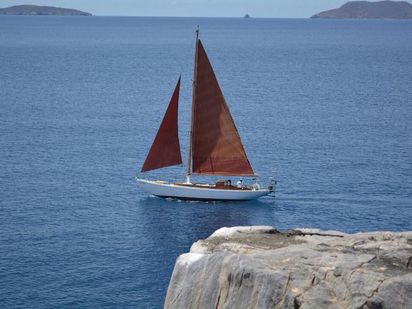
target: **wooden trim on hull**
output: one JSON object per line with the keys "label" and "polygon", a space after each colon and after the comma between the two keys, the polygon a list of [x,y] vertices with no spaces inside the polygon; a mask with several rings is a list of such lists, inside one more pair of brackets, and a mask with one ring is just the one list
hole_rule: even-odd
{"label": "wooden trim on hull", "polygon": [[190,187],[198,189],[208,189],[227,190],[246,191],[253,191],[253,189],[245,186],[241,188],[236,186],[230,185],[231,186],[225,185],[218,185],[206,184],[186,183],[174,183],[174,185],[179,186]]}

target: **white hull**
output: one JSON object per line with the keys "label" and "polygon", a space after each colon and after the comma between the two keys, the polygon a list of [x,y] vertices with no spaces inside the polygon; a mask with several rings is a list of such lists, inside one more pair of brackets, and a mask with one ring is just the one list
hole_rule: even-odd
{"label": "white hull", "polygon": [[140,188],[152,195],[163,197],[168,197],[180,199],[199,200],[224,200],[237,201],[257,199],[258,198],[269,194],[273,191],[267,189],[245,190],[217,189],[206,187],[185,186],[173,184],[161,181],[153,181],[141,179],[135,179],[140,187]]}

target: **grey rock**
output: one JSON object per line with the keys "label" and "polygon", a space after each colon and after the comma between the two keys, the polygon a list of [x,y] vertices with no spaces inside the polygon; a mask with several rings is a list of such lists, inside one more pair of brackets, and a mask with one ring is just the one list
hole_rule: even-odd
{"label": "grey rock", "polygon": [[412,308],[412,232],[382,232],[349,234],[333,231],[325,231],[309,229],[296,229],[281,233],[268,225],[256,227],[236,227],[219,229],[209,237],[193,244],[189,253],[183,254],[177,259],[165,301],[165,308],[333,308]]}

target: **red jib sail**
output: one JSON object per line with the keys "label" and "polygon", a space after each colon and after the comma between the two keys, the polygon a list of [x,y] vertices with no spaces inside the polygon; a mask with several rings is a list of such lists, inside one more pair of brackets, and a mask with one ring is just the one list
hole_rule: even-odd
{"label": "red jib sail", "polygon": [[201,42],[197,40],[197,60],[195,72],[194,98],[193,103],[192,148],[192,174],[253,176],[254,173],[247,157],[238,132],[227,105],[209,60]]}
{"label": "red jib sail", "polygon": [[144,172],[169,166],[181,164],[182,163],[180,149],[178,134],[178,104],[180,85],[180,77],[175,89],[166,112],[156,136],[149,152],[140,172]]}

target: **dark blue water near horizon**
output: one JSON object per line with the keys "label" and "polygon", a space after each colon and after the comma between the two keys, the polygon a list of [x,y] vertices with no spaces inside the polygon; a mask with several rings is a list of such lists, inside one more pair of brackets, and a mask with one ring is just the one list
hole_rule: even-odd
{"label": "dark blue water near horizon", "polygon": [[[382,230],[399,231],[412,230],[412,21],[377,21],[277,19],[75,17],[26,17],[0,16],[0,275],[0,307],[5,308],[69,308],[110,307],[161,308],[176,257],[188,250],[193,242],[224,226],[251,225],[271,225],[283,230],[295,227],[309,227],[353,232]],[[202,39],[233,115],[252,165],[263,181],[274,174],[279,181],[276,197],[241,203],[196,203],[164,200],[148,196],[137,188],[134,181],[158,127],[178,76],[183,74],[179,115],[181,147],[186,158],[194,46],[194,28],[200,24]],[[173,167],[151,173],[145,177],[183,180],[185,167]]]}

